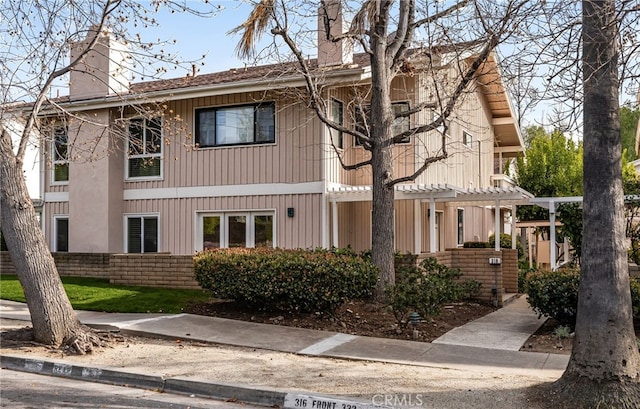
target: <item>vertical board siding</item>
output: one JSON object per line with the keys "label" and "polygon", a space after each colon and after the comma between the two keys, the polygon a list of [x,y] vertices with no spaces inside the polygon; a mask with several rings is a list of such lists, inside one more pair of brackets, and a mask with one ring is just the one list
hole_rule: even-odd
{"label": "vertical board siding", "polygon": [[[338,204],[338,235],[339,247],[345,247],[349,246],[358,251],[366,250],[371,248],[372,239],[371,202],[342,202]],[[402,253],[409,252],[413,253],[414,237],[414,218],[413,202],[409,200],[401,200],[395,202],[395,248]]]}
{"label": "vertical board siding", "polygon": [[[124,189],[160,188],[190,186],[212,186],[246,184],[292,183],[303,183],[323,180],[320,169],[321,149],[319,123],[314,114],[306,108],[304,104],[288,99],[279,99],[274,95],[265,96],[260,93],[244,93],[169,102],[169,111],[184,121],[175,127],[175,134],[165,135],[166,143],[163,147],[163,180],[155,181],[127,181]],[[195,109],[205,107],[229,106],[255,103],[262,100],[276,102],[276,144],[234,146],[196,149],[194,145],[195,131]]]}
{"label": "vertical board siding", "polygon": [[396,250],[402,253],[414,253],[414,232],[415,228],[414,215],[414,204],[412,200],[397,200],[395,203],[395,246]]}
{"label": "vertical board siding", "polygon": [[[370,166],[352,171],[345,171],[341,166],[339,160],[330,143],[329,132],[325,131],[325,139],[327,159],[326,163],[327,169],[325,173],[328,182],[350,185],[368,185],[372,183]],[[410,144],[397,145],[393,148],[394,168],[394,176],[401,177],[412,174],[416,166],[416,157],[415,152],[416,140],[412,137]],[[344,87],[336,89],[332,89],[328,98],[336,98],[344,103],[344,124],[346,128],[355,129],[355,113],[354,95],[363,90],[353,87]],[[393,79],[391,87],[391,96],[392,102],[403,102],[408,101],[412,107],[417,103],[416,96],[416,80],[412,77],[400,77]],[[350,165],[365,161],[370,158],[370,152],[360,146],[356,146],[353,135],[343,134],[343,148],[340,152],[346,165]],[[410,120],[411,126],[415,126],[419,122],[413,115]]]}
{"label": "vertical board siding", "polygon": [[[160,251],[175,254],[193,254],[195,250],[195,240],[197,217],[197,213],[208,213],[242,211],[274,211],[275,221],[275,238],[277,247],[294,248],[309,248],[322,246],[321,206],[322,194],[317,194],[297,195],[249,196],[204,198],[131,200],[125,202],[125,214],[159,213],[160,230]],[[293,218],[287,217],[287,207],[292,207],[296,210]]]}
{"label": "vertical board siding", "polygon": [[[490,177],[493,172],[494,141],[495,137],[493,131],[492,116],[480,90],[473,88],[464,93],[450,119],[447,142],[448,159],[431,165],[417,180],[418,183],[433,184],[449,184],[463,188],[476,187],[490,187]],[[432,154],[438,151],[441,145],[440,136],[436,130],[420,136],[421,145],[417,149],[417,153],[425,155]],[[474,142],[470,148],[462,144],[463,131],[469,132],[472,136]],[[456,78],[456,71],[450,70],[449,77]],[[421,78],[422,83],[428,83],[428,78]],[[423,118],[428,122],[432,118]]]}

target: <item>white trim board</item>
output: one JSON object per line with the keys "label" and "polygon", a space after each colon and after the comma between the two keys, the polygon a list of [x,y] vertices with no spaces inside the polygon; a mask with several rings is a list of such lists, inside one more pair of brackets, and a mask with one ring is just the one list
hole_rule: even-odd
{"label": "white trim board", "polygon": [[48,203],[53,202],[68,202],[69,200],[69,193],[67,192],[45,192],[44,195],[44,201]]}
{"label": "white trim board", "polygon": [[202,197],[256,196],[261,195],[309,194],[320,194],[324,193],[324,187],[323,182],[306,182],[308,183],[288,184],[284,183],[268,184],[257,184],[235,185],[183,187],[169,188],[125,189],[123,196],[124,200],[161,199],[193,198]]}

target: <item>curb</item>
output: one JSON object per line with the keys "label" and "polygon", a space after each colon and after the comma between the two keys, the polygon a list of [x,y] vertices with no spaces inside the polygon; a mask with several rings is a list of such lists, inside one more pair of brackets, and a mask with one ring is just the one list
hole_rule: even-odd
{"label": "curb", "polygon": [[26,358],[18,356],[0,355],[0,368],[5,369],[51,376],[68,378],[78,380],[151,390],[161,393],[171,393],[185,395],[194,395],[223,401],[238,402],[261,406],[295,409],[299,408],[334,409],[384,409],[384,407],[370,403],[320,394],[312,394],[301,392],[288,392],[266,387],[258,388],[246,385],[199,381],[182,377],[166,378],[159,376],[141,374],[96,367],[88,367],[69,364],[59,361]]}

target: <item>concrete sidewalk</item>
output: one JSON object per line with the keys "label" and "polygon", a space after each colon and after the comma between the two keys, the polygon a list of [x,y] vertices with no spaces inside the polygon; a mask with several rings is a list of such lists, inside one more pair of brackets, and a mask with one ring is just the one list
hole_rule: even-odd
{"label": "concrete sidewalk", "polygon": [[537,314],[533,312],[524,296],[512,298],[505,307],[460,327],[455,328],[433,341],[433,343],[451,345],[495,349],[509,351],[518,351],[532,334],[544,323],[544,319],[539,319]]}
{"label": "concrete sidewalk", "polygon": [[[543,323],[529,307],[523,296],[501,309],[480,319],[457,328],[430,343],[368,337],[274,325],[255,323],[188,314],[167,315],[161,314],[131,314],[78,311],[78,316],[83,324],[104,329],[118,329],[126,333],[137,335],[208,342],[226,345],[264,349],[305,355],[384,362],[423,366],[455,368],[484,367],[498,368],[502,371],[563,370],[568,362],[568,356],[564,355],[518,351],[525,341]],[[30,316],[26,304],[0,300],[0,318],[30,321]]]}
{"label": "concrete sidewalk", "polygon": [[[434,385],[427,394],[423,388],[416,394],[380,395],[380,381],[374,378],[355,396],[337,393],[322,375],[313,378],[312,384],[305,389],[268,386],[262,384],[230,383],[222,381],[205,369],[193,371],[194,361],[188,362],[178,354],[174,364],[178,370],[168,374],[156,363],[136,360],[133,367],[125,366],[112,367],[64,359],[45,359],[40,356],[7,354],[0,355],[0,366],[5,369],[69,378],[78,380],[129,386],[161,392],[184,394],[285,409],[314,408],[342,408],[377,409],[386,407],[375,400],[383,396],[401,399],[400,404],[385,405],[394,408],[413,408],[416,404],[403,399],[429,399],[433,408],[481,408],[491,406],[498,409],[527,406],[526,399],[518,390],[508,390],[496,397],[494,387],[480,389],[478,395],[470,388],[455,386],[443,389],[441,383],[444,375],[457,380],[467,376],[479,383],[484,379],[510,379],[507,389],[519,376],[546,380],[557,379],[568,363],[569,356],[543,353],[519,352],[518,348],[542,323],[522,298],[483,318],[460,327],[432,343],[375,338],[186,314],[126,314],[77,311],[78,317],[84,324],[104,329],[118,329],[124,333],[159,338],[187,340],[248,348],[253,351],[270,350],[297,354],[299,361],[309,357],[340,358],[344,361],[329,364],[331,368],[344,365],[367,367],[377,362],[408,365],[406,374],[419,371],[440,371],[447,374],[432,377]],[[26,304],[0,300],[0,320],[31,321]],[[285,370],[307,377],[309,369],[293,366]],[[229,357],[235,366],[234,356]]]}

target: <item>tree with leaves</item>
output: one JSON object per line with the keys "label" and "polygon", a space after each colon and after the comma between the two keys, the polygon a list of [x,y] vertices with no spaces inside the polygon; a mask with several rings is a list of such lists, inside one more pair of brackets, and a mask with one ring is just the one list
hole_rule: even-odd
{"label": "tree with leaves", "polygon": [[[517,185],[530,192],[537,197],[549,197],[578,196],[582,195],[583,150],[582,143],[574,141],[557,129],[549,133],[539,126],[532,126],[525,129],[525,138],[527,145],[524,157],[516,158],[514,179]],[[518,210],[518,219],[522,221],[535,220],[549,220],[548,210],[535,206],[520,206]]]}
{"label": "tree with leaves", "polygon": [[[99,339],[79,322],[66,295],[27,190],[22,169],[27,146],[33,145],[43,148],[52,143],[51,124],[58,121],[66,124],[73,121],[78,130],[83,124],[95,124],[94,118],[67,111],[68,97],[57,98],[62,82],[79,73],[97,88],[122,99],[124,105],[134,106],[140,116],[149,115],[158,107],[138,105],[135,95],[123,91],[122,83],[132,79],[118,75],[106,78],[92,68],[93,60],[109,56],[100,54],[104,43],[113,39],[129,48],[125,61],[109,61],[122,70],[125,64],[132,74],[152,78],[166,71],[166,65],[176,66],[177,57],[161,50],[162,42],[144,42],[139,33],[130,33],[129,28],[157,26],[153,15],[161,6],[202,15],[211,15],[215,8],[190,9],[171,1],[154,1],[145,5],[130,0],[77,1],[53,0],[35,3],[10,0],[3,3],[0,9],[2,34],[0,52],[0,181],[0,227],[25,295],[31,317],[35,341],[52,346],[68,345],[72,351],[83,353],[91,351]],[[69,144],[66,154],[73,148],[78,152],[68,160],[97,160],[97,148],[106,140],[122,138],[124,133],[117,127],[105,126],[99,137],[84,146]]]}
{"label": "tree with leaves", "polygon": [[[429,1],[421,3],[412,0],[394,1],[369,0],[361,2],[331,0],[321,1],[318,10],[315,2],[294,2],[274,0],[260,0],[255,6],[247,20],[234,31],[242,34],[238,49],[241,56],[248,58],[256,56],[256,44],[264,33],[271,33],[281,47],[289,52],[305,81],[306,98],[310,107],[328,128],[353,137],[369,154],[364,160],[351,162],[336,148],[335,152],[345,170],[369,169],[372,176],[372,260],[381,272],[377,294],[382,299],[386,285],[394,283],[394,188],[397,184],[412,181],[433,164],[448,157],[446,133],[455,109],[473,88],[474,81],[480,76],[488,59],[494,55],[496,47],[508,38],[537,5],[527,1],[513,0],[503,2],[459,0],[451,2]],[[370,83],[363,87],[363,93],[355,98],[362,114],[355,120],[361,124],[354,129],[339,124],[327,113],[330,103],[325,93],[325,71],[310,63],[304,53],[305,48],[303,16],[320,14],[323,27],[320,40],[328,42],[341,49],[344,45],[361,49],[371,70]],[[424,59],[421,68],[431,72],[433,83],[429,84],[433,99],[403,109],[393,109],[391,96],[393,79],[405,75],[413,75],[413,56]],[[394,147],[412,137],[439,129],[440,148],[425,154],[415,166],[415,172],[408,175],[394,175]],[[397,133],[394,123],[424,112],[430,120]],[[445,64],[456,71],[456,78],[444,78],[442,59],[451,59]],[[351,25],[343,26],[343,13],[349,15]]]}

